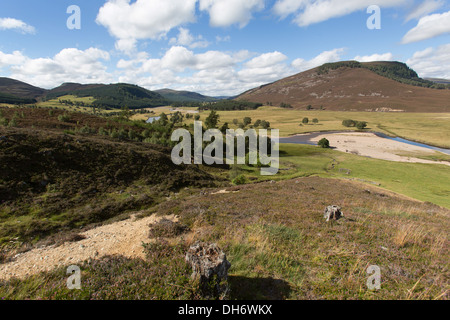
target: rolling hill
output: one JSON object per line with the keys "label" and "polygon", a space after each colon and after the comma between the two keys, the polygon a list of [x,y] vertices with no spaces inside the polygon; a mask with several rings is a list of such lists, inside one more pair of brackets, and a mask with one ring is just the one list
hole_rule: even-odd
{"label": "rolling hill", "polygon": [[154,92],[158,93],[168,100],[170,101],[177,102],[211,102],[219,100],[219,99],[213,97],[205,96],[195,92],[185,91],[179,91],[168,89],[160,89],[162,90],[157,90]]}
{"label": "rolling hill", "polygon": [[450,90],[439,90],[434,88],[435,84],[430,81],[419,78],[415,72],[402,63],[394,62],[381,62],[361,63],[354,61],[337,63],[327,64],[248,91],[240,95],[235,99],[270,104],[278,107],[281,103],[289,104],[295,108],[306,108],[310,105],[313,109],[320,109],[342,111],[395,111],[418,112],[450,112]]}
{"label": "rolling hill", "polygon": [[47,90],[33,86],[24,82],[4,77],[0,77],[0,93],[13,96],[20,99],[35,99],[40,97],[45,94]]}
{"label": "rolling hill", "polygon": [[134,109],[163,106],[169,103],[162,95],[135,85],[122,83],[105,85],[106,84],[91,84],[65,83],[58,87],[50,90],[35,87],[23,82],[8,78],[0,78],[0,103],[17,104],[30,104],[35,103],[37,99],[51,100],[67,95],[73,95],[79,97],[94,97],[94,106],[113,109],[119,109],[123,107]]}
{"label": "rolling hill", "polygon": [[119,84],[101,85],[91,85],[65,84],[60,87],[53,90],[45,97],[48,99],[52,99],[67,95],[74,95],[78,97],[95,97],[94,105],[99,107],[112,108],[112,109],[126,107],[133,109],[162,106],[167,104],[168,102],[164,97],[159,94],[135,85],[120,83]]}
{"label": "rolling hill", "polygon": [[104,87],[106,85],[100,84],[93,84],[85,85],[77,83],[64,83],[58,87],[48,91],[46,95],[48,99],[49,98],[53,97],[57,97],[68,94],[68,93],[85,89],[88,89],[100,87]]}

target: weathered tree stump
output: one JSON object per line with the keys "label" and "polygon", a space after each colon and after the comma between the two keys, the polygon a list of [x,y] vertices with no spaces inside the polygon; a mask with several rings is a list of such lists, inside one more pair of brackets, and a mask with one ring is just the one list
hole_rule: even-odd
{"label": "weathered tree stump", "polygon": [[225,253],[215,244],[209,244],[198,242],[189,248],[185,258],[186,262],[192,267],[193,272],[191,278],[194,281],[198,281],[203,294],[207,296],[212,296],[216,298],[224,297],[229,290],[227,282],[228,270],[231,266],[231,262],[227,261]]}

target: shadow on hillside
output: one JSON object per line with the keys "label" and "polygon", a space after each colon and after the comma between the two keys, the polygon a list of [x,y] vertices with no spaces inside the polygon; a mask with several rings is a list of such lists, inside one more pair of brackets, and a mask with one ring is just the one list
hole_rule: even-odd
{"label": "shadow on hillside", "polygon": [[253,278],[238,276],[229,276],[228,280],[231,290],[231,294],[230,298],[233,300],[283,300],[289,297],[291,290],[290,286],[285,280],[270,278]]}

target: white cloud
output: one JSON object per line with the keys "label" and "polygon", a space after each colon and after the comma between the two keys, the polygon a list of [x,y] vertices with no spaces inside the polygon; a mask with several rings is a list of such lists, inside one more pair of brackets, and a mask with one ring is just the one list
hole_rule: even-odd
{"label": "white cloud", "polygon": [[[300,26],[306,26],[328,20],[332,18],[344,16],[354,12],[367,9],[369,6],[374,4],[374,0],[348,0],[344,1],[340,0],[277,0],[274,6],[274,13],[283,19],[292,14],[294,15],[293,22]],[[375,4],[381,7],[395,7],[403,4],[408,0],[377,0]]]}
{"label": "white cloud", "polygon": [[6,54],[0,51],[0,68],[7,66],[18,65],[23,64],[21,63],[25,62],[26,58],[20,51],[15,51],[11,54]]}
{"label": "white cloud", "polygon": [[24,34],[34,34],[36,31],[34,27],[29,25],[24,22],[23,21],[12,18],[0,18],[0,30],[15,30],[20,32]]}
{"label": "white cloud", "polygon": [[[192,51],[182,46],[173,46],[166,52],[162,58],[158,59],[149,59],[142,63],[142,66],[138,68],[141,73],[149,73],[156,74],[164,70],[169,70],[173,72],[184,72],[188,69],[192,71],[205,70],[232,67],[248,57],[248,52],[244,51],[241,51],[235,54],[230,54],[219,51],[208,51],[204,53],[196,54]],[[122,65],[126,64],[122,61]]]}
{"label": "white cloud", "polygon": [[326,62],[339,61],[345,49],[336,49],[323,52],[310,60],[297,59],[291,64],[288,57],[280,51],[269,52],[256,55],[244,50],[236,52],[207,51],[203,53],[195,53],[184,46],[173,46],[159,59],[149,59],[144,57],[127,61],[121,60],[119,66],[123,68],[119,81],[136,83],[151,90],[167,87],[179,90],[197,91],[203,94],[215,96],[224,95],[235,95],[264,84],[278,80],[301,71],[321,65]]}
{"label": "white cloud", "polygon": [[292,62],[292,66],[299,72],[311,69],[322,65],[326,63],[339,61],[342,60],[341,56],[344,52],[344,48],[334,49],[329,51],[325,51],[321,53],[317,56],[312,59],[307,61],[301,58],[297,59]]}
{"label": "white cloud", "polygon": [[173,0],[169,1],[163,0],[137,0],[131,4],[131,0],[108,0],[100,9],[96,21],[99,24],[107,28],[111,35],[118,39],[116,44],[116,48],[125,52],[129,53],[135,48],[136,40],[145,39],[159,39],[167,34],[170,30],[183,24],[195,21],[195,9],[197,0]]}
{"label": "white cloud", "polygon": [[421,77],[425,77],[440,78],[450,79],[450,44],[446,44],[435,48],[428,48],[424,50],[416,52],[411,58],[406,61],[406,64],[416,71]]}
{"label": "white cloud", "polygon": [[293,13],[297,12],[299,9],[304,8],[309,1],[307,0],[278,0],[275,4],[273,8],[274,11],[276,15],[277,15],[282,19],[286,18],[288,16]]}
{"label": "white cloud", "polygon": [[406,22],[414,19],[418,19],[431,13],[442,7],[444,3],[442,0],[425,0],[411,11],[406,18]]}
{"label": "white cloud", "polygon": [[450,11],[440,14],[434,14],[426,16],[420,19],[416,27],[412,29],[403,37],[402,42],[404,44],[420,41],[432,38],[443,34],[450,33]]}
{"label": "white cloud", "polygon": [[58,86],[64,82],[97,83],[106,83],[112,80],[112,76],[107,71],[101,60],[109,60],[110,57],[108,53],[99,49],[91,48],[83,51],[73,48],[68,48],[62,50],[52,58],[42,58],[32,59],[23,55],[17,51],[10,55],[0,52],[0,61],[5,66],[9,67],[10,77],[30,83],[34,85],[46,88],[52,88]]}
{"label": "white cloud", "polygon": [[210,24],[214,27],[225,27],[238,24],[241,29],[248,24],[252,18],[252,12],[263,10],[265,6],[264,4],[264,0],[244,0],[246,1],[238,0],[199,0],[200,4],[199,8],[203,11],[208,11],[210,16]]}
{"label": "white cloud", "polygon": [[288,59],[288,57],[281,53],[277,51],[273,52],[265,53],[258,56],[252,59],[244,64],[244,69],[238,72],[239,79],[247,83],[252,84],[251,86],[254,87],[273,81],[280,79],[290,74],[291,70],[284,61]]}
{"label": "white cloud", "polygon": [[363,56],[357,56],[352,60],[355,60],[361,62],[383,61],[393,61],[394,59],[394,57],[392,53],[386,53],[382,54],[375,54]]}
{"label": "white cloud", "polygon": [[254,58],[246,63],[244,67],[251,68],[264,68],[269,67],[284,61],[288,59],[288,57],[281,53],[277,51],[269,53],[266,53]]}
{"label": "white cloud", "polygon": [[205,48],[209,46],[210,44],[208,41],[204,40],[202,36],[200,35],[196,37],[193,36],[188,29],[181,27],[179,29],[179,33],[177,37],[178,38],[172,38],[169,40],[169,44],[174,45],[176,45],[187,46],[192,49],[195,48]]}

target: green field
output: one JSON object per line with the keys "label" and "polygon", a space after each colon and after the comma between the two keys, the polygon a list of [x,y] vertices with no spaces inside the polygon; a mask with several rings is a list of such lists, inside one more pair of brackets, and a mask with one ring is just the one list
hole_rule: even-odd
{"label": "green field", "polygon": [[[380,187],[418,200],[431,202],[450,209],[450,168],[445,165],[431,164],[405,163],[374,159],[321,148],[315,146],[288,144],[280,144],[280,170],[277,176],[263,178],[267,179],[280,180],[302,177],[315,176],[344,179],[350,179],[363,182],[368,185],[376,185]],[[259,168],[244,166],[239,169],[249,180],[260,179]]]}
{"label": "green field", "polygon": [[56,99],[54,99],[46,101],[42,101],[38,103],[37,104],[38,107],[47,108],[55,108],[70,111],[76,111],[92,113],[92,108],[87,107],[67,106],[63,104],[59,103],[59,100],[70,100],[73,102],[82,102],[88,104],[92,103],[96,100],[92,97],[77,97],[73,95],[65,95],[67,96],[62,96]]}

